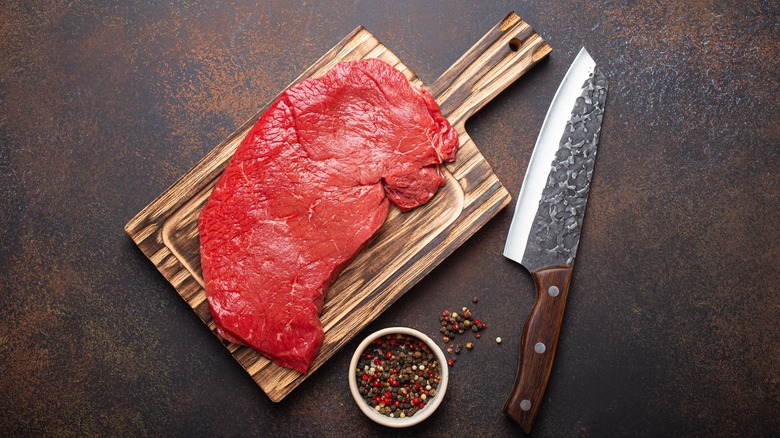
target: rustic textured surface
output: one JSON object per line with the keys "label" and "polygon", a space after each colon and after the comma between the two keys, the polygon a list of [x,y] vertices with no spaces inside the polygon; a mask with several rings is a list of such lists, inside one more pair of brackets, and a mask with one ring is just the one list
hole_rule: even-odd
{"label": "rustic textured surface", "polygon": [[[780,52],[777,3],[700,1],[671,4],[651,1],[575,3],[557,0],[530,4],[506,2],[418,2],[228,3],[220,6],[187,2],[4,2],[0,16],[0,313],[0,424],[4,435],[168,435],[353,434],[376,435],[386,431],[363,417],[349,399],[345,374],[354,340],[286,399],[275,405],[262,393],[122,231],[122,225],[356,25],[365,25],[427,83],[434,79],[502,16],[514,9],[554,47],[551,57],[471,119],[466,127],[505,185],[516,195],[543,115],[567,66],[583,43],[603,68],[611,87],[578,258],[553,372],[534,433],[547,436],[771,435],[780,430],[780,274],[780,236],[775,217],[780,209],[778,80]],[[391,325],[409,325],[435,335],[438,310],[469,304],[472,294],[481,297],[475,311],[492,325],[473,350],[460,355],[441,411],[410,432],[507,436],[521,433],[500,411],[517,368],[521,324],[531,305],[533,285],[528,273],[500,255],[514,203],[506,209],[363,332]]]}

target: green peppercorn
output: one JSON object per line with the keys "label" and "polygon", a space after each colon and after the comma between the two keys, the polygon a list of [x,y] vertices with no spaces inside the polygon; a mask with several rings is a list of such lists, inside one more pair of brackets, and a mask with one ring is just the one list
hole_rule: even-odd
{"label": "green peppercorn", "polygon": [[[434,389],[440,381],[440,367],[429,347],[416,338],[403,335],[390,335],[376,340],[361,355],[355,371],[355,377],[358,384],[358,391],[365,400],[368,405],[384,415],[396,418],[412,415],[425,405],[427,397],[420,397],[425,394],[420,388],[427,385]],[[418,399],[414,406],[407,401],[414,398]]]}

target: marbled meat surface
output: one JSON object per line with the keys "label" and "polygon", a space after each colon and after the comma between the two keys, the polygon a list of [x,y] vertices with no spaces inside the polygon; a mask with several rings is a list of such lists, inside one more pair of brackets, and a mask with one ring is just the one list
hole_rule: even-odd
{"label": "marbled meat surface", "polygon": [[387,217],[391,201],[405,212],[428,201],[444,183],[437,164],[454,160],[459,138],[428,93],[409,83],[402,74],[382,60],[370,59],[337,64],[322,77],[304,80],[283,93],[257,121],[237,150],[221,176],[199,218],[201,260],[207,298],[219,334],[227,340],[251,346],[276,364],[306,373],[322,344],[323,330],[319,317],[329,286],[354,256],[370,241]]}

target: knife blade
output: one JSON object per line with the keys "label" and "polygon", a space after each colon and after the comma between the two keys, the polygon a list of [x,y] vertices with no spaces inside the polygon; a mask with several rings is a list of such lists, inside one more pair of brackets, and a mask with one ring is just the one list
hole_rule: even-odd
{"label": "knife blade", "polygon": [[582,48],[567,72],[552,101],[530,159],[506,241],[504,256],[521,264],[530,272],[534,280],[536,292],[535,301],[523,328],[521,343],[521,358],[515,383],[503,410],[529,434],[539,410],[550,374],[559,336],[579,241],[607,95],[607,81],[586,49]]}

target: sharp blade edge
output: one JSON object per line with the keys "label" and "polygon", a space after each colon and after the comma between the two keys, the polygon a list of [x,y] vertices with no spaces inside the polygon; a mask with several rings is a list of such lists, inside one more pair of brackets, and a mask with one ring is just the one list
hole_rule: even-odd
{"label": "sharp blade edge", "polygon": [[505,256],[522,264],[529,270],[559,264],[573,265],[576,253],[595,156],[607,89],[606,80],[584,47],[573,62],[557,91],[544,122],[531,157],[510,228],[504,252]]}

